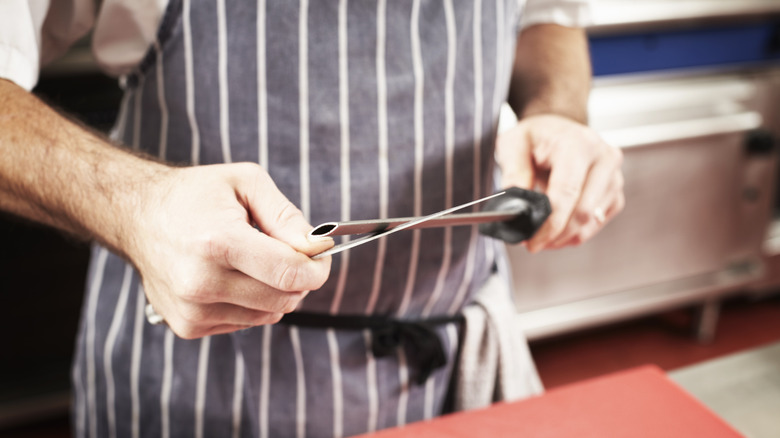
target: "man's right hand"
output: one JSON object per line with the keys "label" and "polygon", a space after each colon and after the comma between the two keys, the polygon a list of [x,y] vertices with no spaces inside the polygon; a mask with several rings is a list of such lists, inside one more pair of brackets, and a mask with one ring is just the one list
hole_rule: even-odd
{"label": "man's right hand", "polygon": [[330,268],[330,257],[314,261],[309,257],[332,247],[333,239],[308,240],[307,235],[312,228],[298,209],[282,195],[266,172],[255,164],[229,164],[170,169],[161,180],[149,184],[143,195],[141,208],[132,220],[132,231],[126,252],[141,274],[148,300],[178,336],[188,339],[229,332],[253,326],[278,322],[283,315],[294,310],[309,291],[320,288],[327,279]]}
{"label": "man's right hand", "polygon": [[130,260],[140,272],[148,300],[176,334],[184,338],[196,338],[278,321],[284,313],[294,310],[308,290],[320,288],[329,276],[330,258],[313,261],[308,257],[333,246],[332,238],[309,242],[306,236],[311,227],[296,208],[281,194],[265,171],[255,164],[237,164],[176,168],[116,148],[99,136],[61,116],[28,92],[9,81],[0,79],[0,208],[23,217],[59,228],[85,239],[94,239]]}

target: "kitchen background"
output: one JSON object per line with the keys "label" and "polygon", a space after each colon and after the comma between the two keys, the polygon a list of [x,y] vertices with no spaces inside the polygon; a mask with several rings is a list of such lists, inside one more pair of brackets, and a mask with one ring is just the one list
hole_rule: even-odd
{"label": "kitchen background", "polygon": [[[624,149],[627,207],[596,239],[580,247],[530,256],[520,248],[508,248],[512,262],[516,300],[544,382],[551,387],[645,363],[655,363],[669,371],[780,340],[780,198],[776,141],[780,131],[780,0],[594,0],[594,24],[588,29],[595,77],[590,109],[592,125],[613,145]],[[82,297],[89,247],[57,232],[0,215],[0,333],[4,333],[0,365],[0,436],[69,436],[68,410],[70,360]],[[35,93],[103,132],[111,127],[121,93],[115,81],[97,72],[84,41],[65,58],[44,71]]]}

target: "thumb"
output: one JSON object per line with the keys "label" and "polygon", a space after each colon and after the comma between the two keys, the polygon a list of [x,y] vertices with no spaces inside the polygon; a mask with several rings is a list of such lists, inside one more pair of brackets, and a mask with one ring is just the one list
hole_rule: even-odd
{"label": "thumb", "polygon": [[532,151],[532,145],[527,132],[520,123],[519,124],[498,137],[496,148],[496,159],[498,164],[501,169],[501,183],[502,187],[510,187],[514,186],[526,189],[532,189],[534,185],[536,175]]}
{"label": "thumb", "polygon": [[313,228],[305,218],[300,210],[281,193],[268,174],[261,170],[261,174],[256,176],[251,188],[241,184],[237,187],[239,191],[246,190],[244,194],[248,202],[247,207],[257,226],[266,234],[289,245],[296,250],[307,255],[312,256],[328,249],[334,244],[333,239],[328,237],[309,238],[308,234]]}

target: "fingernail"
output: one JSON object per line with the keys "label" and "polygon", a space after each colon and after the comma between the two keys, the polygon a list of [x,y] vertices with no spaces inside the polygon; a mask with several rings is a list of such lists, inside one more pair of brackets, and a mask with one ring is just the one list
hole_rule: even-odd
{"label": "fingernail", "polygon": [[534,241],[529,243],[528,248],[530,252],[535,254],[536,253],[540,252],[545,249],[548,245],[548,242],[544,241]]}
{"label": "fingernail", "polygon": [[333,238],[329,236],[319,236],[308,234],[307,235],[307,240],[312,243],[334,242]]}

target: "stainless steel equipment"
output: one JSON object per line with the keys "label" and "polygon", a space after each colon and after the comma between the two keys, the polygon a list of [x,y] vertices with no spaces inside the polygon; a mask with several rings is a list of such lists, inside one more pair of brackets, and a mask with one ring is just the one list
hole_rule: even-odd
{"label": "stainless steel equipment", "polygon": [[[591,123],[609,143],[624,150],[625,191],[627,202],[625,210],[594,239],[580,247],[530,255],[522,247],[508,246],[518,308],[529,339],[536,339],[694,303],[703,306],[699,336],[705,339],[713,334],[719,298],[744,290],[774,276],[780,285],[780,273],[768,272],[766,266],[780,265],[767,256],[765,245],[772,218],[778,156],[771,148],[771,137],[780,134],[777,108],[780,101],[780,68],[767,64],[748,64],[672,70],[661,72],[617,75],[596,79],[590,105]],[[606,14],[606,8],[621,2],[595,1],[596,31],[685,24],[693,18],[684,14],[665,18],[647,14]],[[723,11],[723,1],[684,1],[688,12],[698,11],[700,18],[723,20],[738,15],[731,6]],[[780,2],[749,1],[741,11],[755,20],[756,12],[779,14]],[[668,1],[630,2],[633,9],[659,12],[670,6]],[[706,4],[717,6],[708,16]]]}

